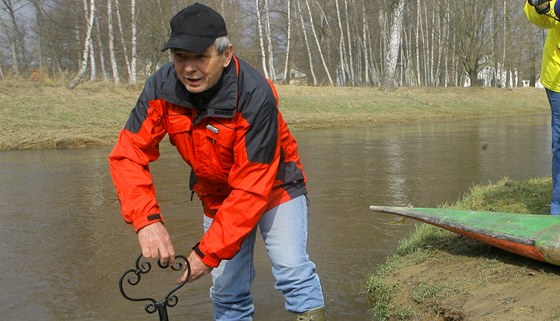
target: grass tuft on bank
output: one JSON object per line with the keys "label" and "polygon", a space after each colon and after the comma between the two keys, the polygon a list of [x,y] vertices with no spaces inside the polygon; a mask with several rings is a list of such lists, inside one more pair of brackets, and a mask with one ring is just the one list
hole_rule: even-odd
{"label": "grass tuft on bank", "polygon": [[[419,223],[409,237],[401,240],[395,254],[387,258],[385,263],[368,277],[364,289],[371,306],[372,320],[454,320],[473,319],[464,310],[465,301],[480,289],[497,283],[514,282],[519,288],[527,275],[535,276],[535,272],[527,271],[533,269],[543,272],[543,278],[556,277],[554,267],[494,248],[481,242],[464,237],[428,224]],[[506,177],[498,182],[474,186],[453,205],[445,204],[439,207],[467,210],[525,213],[548,215],[551,192],[551,177],[530,179],[525,181],[513,181]],[[530,282],[537,282],[533,278]]]}

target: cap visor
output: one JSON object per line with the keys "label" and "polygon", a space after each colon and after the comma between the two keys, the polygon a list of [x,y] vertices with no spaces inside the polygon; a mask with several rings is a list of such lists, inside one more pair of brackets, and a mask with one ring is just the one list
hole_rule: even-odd
{"label": "cap visor", "polygon": [[191,52],[200,53],[205,52],[212,44],[216,40],[213,38],[200,37],[192,36],[172,36],[166,44],[162,50],[163,51],[173,48],[186,50]]}

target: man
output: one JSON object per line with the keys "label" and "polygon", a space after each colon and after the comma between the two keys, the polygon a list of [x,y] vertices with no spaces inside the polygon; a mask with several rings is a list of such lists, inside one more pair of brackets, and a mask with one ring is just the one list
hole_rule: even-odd
{"label": "man", "polygon": [[[172,51],[173,62],[164,66],[149,78],[129,119],[109,157],[110,167],[124,219],[136,229],[143,256],[160,259],[162,263],[173,262],[175,251],[163,222],[148,165],[159,157],[158,144],[166,134],[191,169],[190,187],[202,202],[204,210],[204,235],[187,258],[191,267],[191,282],[211,272],[213,283],[210,293],[214,306],[214,320],[252,320],[254,309],[250,288],[254,277],[253,252],[257,229],[261,232],[271,262],[277,289],[283,292],[286,309],[296,314],[297,320],[326,320],[321,285],[313,263],[307,255],[307,218],[306,179],[300,162],[296,143],[277,108],[278,96],[274,86],[249,64],[233,55],[233,47],[227,37],[226,25],[220,14],[199,3],[185,8],[171,19],[171,37],[163,49]],[[187,278],[186,271],[180,282]]]}
{"label": "man", "polygon": [[532,23],[539,27],[548,29],[547,35],[543,50],[540,80],[545,88],[551,110],[552,146],[552,196],[550,210],[551,215],[560,215],[560,80],[560,58],[558,45],[560,42],[560,18],[557,13],[560,13],[560,2],[555,1],[535,0],[526,1],[524,10],[527,17]]}

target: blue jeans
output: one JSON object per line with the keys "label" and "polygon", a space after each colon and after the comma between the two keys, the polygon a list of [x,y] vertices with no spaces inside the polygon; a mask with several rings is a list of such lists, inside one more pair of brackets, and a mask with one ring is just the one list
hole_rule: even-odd
{"label": "blue jeans", "polygon": [[[324,306],[324,301],[319,278],[316,272],[315,264],[310,260],[306,249],[307,245],[307,202],[305,196],[301,196],[280,205],[266,212],[260,220],[258,226],[272,265],[272,273],[276,280],[275,289],[282,291],[285,301],[285,308],[290,311],[298,313]],[[223,321],[228,320],[251,320],[254,312],[253,298],[250,291],[255,275],[254,260],[254,248],[257,228],[255,228],[242,243],[241,250],[230,260],[225,260],[216,268],[212,272],[213,285],[210,290],[210,296],[213,301],[215,320]],[[204,231],[210,227],[212,220],[204,215]]]}
{"label": "blue jeans", "polygon": [[560,143],[560,93],[546,89],[547,95],[551,109],[552,147],[552,183],[553,187],[551,205],[550,211],[552,215],[560,215]]}

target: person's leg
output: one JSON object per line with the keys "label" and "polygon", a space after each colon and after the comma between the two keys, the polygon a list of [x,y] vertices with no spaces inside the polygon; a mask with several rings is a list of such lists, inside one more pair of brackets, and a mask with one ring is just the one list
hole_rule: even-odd
{"label": "person's leg", "polygon": [[554,215],[560,215],[560,93],[551,91],[547,89],[546,91],[551,109],[552,149],[552,180],[553,188],[550,213]]}
{"label": "person's leg", "polygon": [[[214,308],[214,319],[218,321],[245,321],[252,320],[254,312],[253,298],[250,291],[255,275],[254,262],[253,258],[256,229],[254,229],[243,242],[240,252],[234,256],[231,260],[223,260],[217,268],[213,269],[212,274],[213,285],[210,290],[210,296],[213,302]],[[211,219],[205,216],[204,219],[204,231],[208,229],[212,221]]]}
{"label": "person's leg", "polygon": [[316,266],[309,258],[307,251],[307,201],[304,195],[274,208],[265,213],[259,222],[259,227],[269,256],[272,264],[272,272],[276,280],[275,288],[283,293],[285,300],[285,306],[287,310],[296,313],[302,313],[324,307],[324,300],[320,281],[316,271]]}

